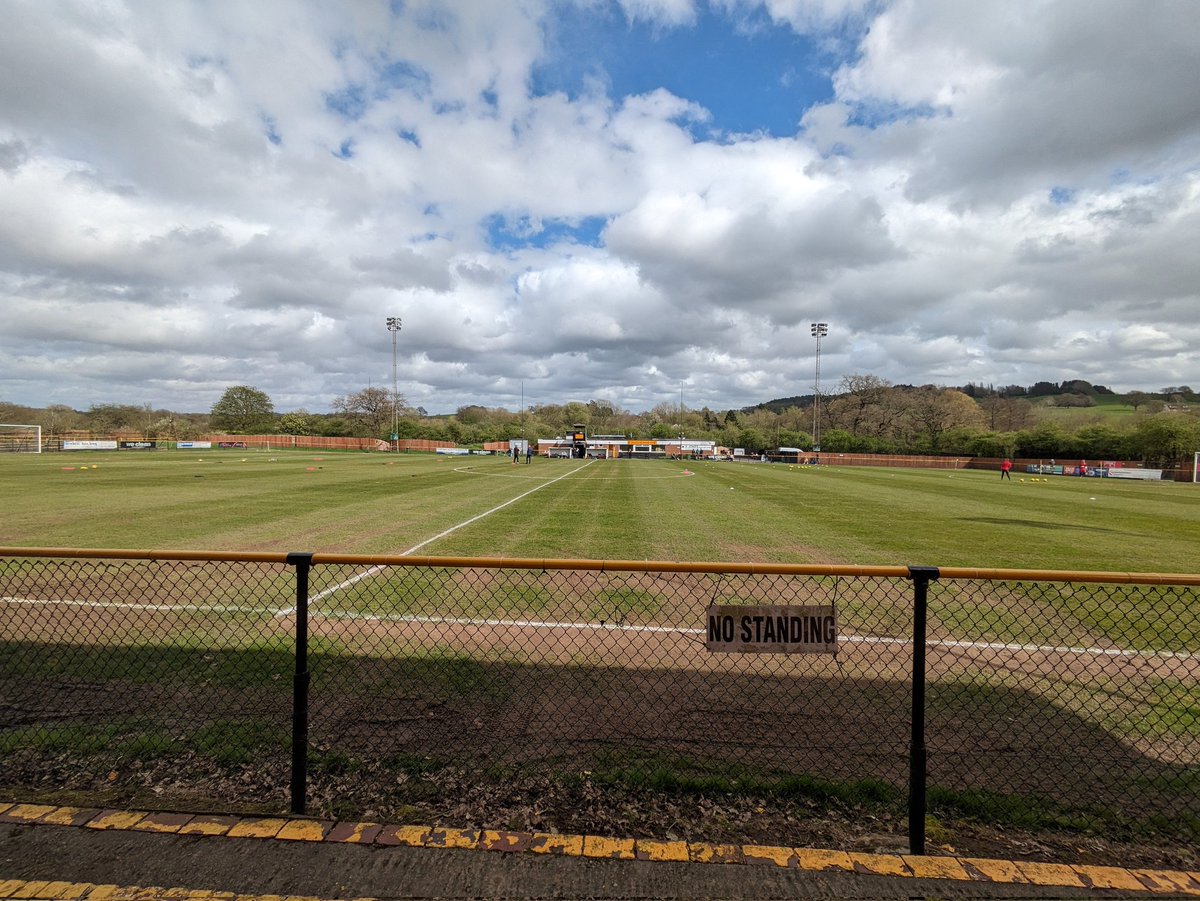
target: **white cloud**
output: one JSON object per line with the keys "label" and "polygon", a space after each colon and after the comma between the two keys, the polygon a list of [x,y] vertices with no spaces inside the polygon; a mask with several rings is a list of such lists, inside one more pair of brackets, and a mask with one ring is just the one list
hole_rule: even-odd
{"label": "white cloud", "polygon": [[[519,403],[521,382],[539,403],[596,397],[649,407],[687,386],[688,404],[723,408],[811,390],[811,320],[829,321],[827,378],[868,370],[895,382],[1006,383],[1081,377],[1126,390],[1197,381],[1196,287],[1200,280],[1200,94],[1193,89],[1200,40],[1191,3],[1057,2],[1018,6],[866,0],[719,0],[707,8],[736,28],[777,24],[821,41],[823,58],[789,62],[831,67],[830,96],[812,102],[795,137],[724,135],[704,105],[704,84],[675,84],[619,98],[594,81],[577,93],[533,93],[555,3],[408,2],[399,16],[382,0],[340,6],[279,0],[238,4],[17,1],[0,38],[0,398],[36,404],[125,401],[207,410],[227,383],[257,384],[283,408],[325,409],[334,396],[390,380],[390,344],[383,317],[403,316],[401,388],[427,409]],[[688,0],[588,0],[578,9],[661,34],[691,35],[702,7]]]}
{"label": "white cloud", "polygon": [[695,21],[696,11],[693,0],[617,0],[627,19],[633,23],[640,20],[663,26],[676,26],[689,24]]}
{"label": "white cloud", "polygon": [[1057,186],[1103,188],[1122,170],[1134,179],[1190,168],[1196,148],[1200,93],[1187,89],[1200,51],[1200,31],[1193,27],[1195,10],[1190,3],[1054,2],[965,6],[961,3],[900,0],[873,20],[856,59],[843,65],[835,80],[838,96],[835,105],[810,111],[805,121],[816,140],[826,146],[839,141],[861,159],[901,161],[908,172],[908,190],[918,199],[944,194],[966,202],[1009,202],[1025,193]]}

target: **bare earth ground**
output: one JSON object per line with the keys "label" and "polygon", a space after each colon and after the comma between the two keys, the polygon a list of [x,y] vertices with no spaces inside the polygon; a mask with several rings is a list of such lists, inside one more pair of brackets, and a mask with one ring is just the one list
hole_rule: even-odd
{"label": "bare earth ground", "polygon": [[[905,777],[906,686],[862,679],[828,684],[740,675],[720,681],[718,704],[696,686],[693,673],[542,668],[514,679],[511,667],[473,672],[476,682],[449,694],[417,685],[429,672],[412,673],[379,660],[317,678],[314,691],[308,811],[318,817],[528,830],[894,851],[908,848],[901,789],[880,800],[777,792],[768,786],[736,784],[744,773],[811,773],[831,782],[875,779],[902,788]],[[277,736],[256,748],[251,761],[219,765],[209,755],[171,747],[158,756],[18,750],[3,754],[2,797],[76,804],[273,813],[286,811],[289,764],[286,743],[290,697],[285,686],[222,692],[216,706],[210,692],[154,685],[66,682],[16,685],[0,681],[0,719],[11,724],[123,723],[151,711],[170,711],[170,717],[137,728],[181,738],[208,724],[266,724]],[[965,756],[955,742],[931,742],[931,784],[1018,781],[1013,790],[1050,792],[1076,775],[1080,760],[1100,759],[1117,770],[1145,766],[1145,759],[1099,730],[1080,732],[1068,717],[1047,724],[1049,738],[1033,743],[1041,725],[1018,737],[1007,731],[1016,720],[991,724],[976,711],[959,710],[955,715],[977,742],[1020,748],[1003,755]],[[960,815],[941,814],[929,827],[930,851],[1019,859],[1196,868],[1197,848],[1177,839],[1105,840],[1083,832],[991,826]],[[802,728],[804,713],[787,702],[819,691],[825,699],[819,730]],[[655,780],[664,768],[699,777],[690,787]],[[726,774],[721,782],[703,782],[713,772]],[[1097,793],[1104,780],[1084,780]]]}
{"label": "bare earth ground", "polygon": [[[675,794],[601,784],[587,778],[567,781],[545,776],[529,776],[482,783],[472,771],[446,770],[420,776],[420,801],[413,804],[370,763],[351,774],[318,777],[310,788],[308,813],[330,819],[330,810],[353,808],[362,812],[351,819],[446,826],[781,845],[876,852],[907,852],[906,822],[901,811],[812,800],[786,802],[769,795]],[[53,761],[25,761],[19,756],[4,756],[3,797],[24,801],[171,811],[279,814],[288,810],[282,787],[288,780],[288,767],[282,760],[228,771],[194,755],[145,763],[134,761],[119,771],[104,771],[103,761],[58,755]],[[1084,833],[1008,828],[964,820],[942,821],[928,829],[927,853],[1051,862],[1195,869],[1200,862],[1199,849],[1181,842],[1119,842]],[[387,772],[396,783],[409,781]],[[255,804],[249,798],[268,799]]]}

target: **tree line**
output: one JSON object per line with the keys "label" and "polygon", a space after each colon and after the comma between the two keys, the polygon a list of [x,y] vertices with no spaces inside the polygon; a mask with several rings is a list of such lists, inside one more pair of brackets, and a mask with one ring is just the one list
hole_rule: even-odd
{"label": "tree line", "polygon": [[[516,438],[536,439],[561,435],[578,423],[593,433],[664,439],[679,437],[708,440],[756,453],[783,447],[812,448],[819,427],[821,452],[924,454],[991,457],[1144,460],[1148,465],[1179,466],[1200,448],[1200,402],[1189,386],[1172,386],[1159,393],[1133,392],[1123,395],[1077,380],[1060,383],[1040,382],[1029,388],[968,385],[956,387],[896,385],[872,374],[850,374],[814,408],[813,396],[786,398],[740,409],[716,410],[665,403],[636,414],[602,399],[533,405],[521,411],[470,404],[449,415],[431,415],[384,388],[370,387],[335,399],[330,413],[311,413],[304,409],[278,413],[267,393],[248,385],[228,388],[206,414],[176,412],[135,405],[101,404],[81,412],[58,404],[40,410],[0,402],[0,421],[40,424],[47,433],[133,434],[160,439],[188,439],[215,432],[389,438],[394,424],[397,437],[442,440],[466,446]],[[1119,405],[1128,415],[1109,417],[1092,408]]]}

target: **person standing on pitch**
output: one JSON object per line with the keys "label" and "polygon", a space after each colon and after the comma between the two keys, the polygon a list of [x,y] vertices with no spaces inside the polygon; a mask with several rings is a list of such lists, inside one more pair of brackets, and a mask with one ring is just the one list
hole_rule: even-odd
{"label": "person standing on pitch", "polygon": [[1012,463],[1010,459],[1006,458],[1002,463],[1000,468],[1001,472],[1001,480],[1007,479],[1011,480],[1010,472],[1012,467]]}
{"label": "person standing on pitch", "polygon": [[525,452],[527,465],[531,463],[532,453],[532,446],[527,444]]}

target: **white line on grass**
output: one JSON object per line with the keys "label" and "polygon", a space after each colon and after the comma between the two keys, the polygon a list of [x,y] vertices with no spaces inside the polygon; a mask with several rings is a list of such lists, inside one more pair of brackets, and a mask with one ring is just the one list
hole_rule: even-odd
{"label": "white line on grass", "polygon": [[120,602],[25,598],[10,596],[0,596],[0,603],[78,607],[105,609],[124,609],[146,611],[162,611],[173,612],[180,611],[197,612],[263,614],[272,612],[268,608],[221,605],[143,604]]}
{"label": "white line on grass", "polygon": [[[357,621],[552,629],[571,629],[585,631],[599,631],[608,630],[639,633],[664,633],[704,636],[706,629],[680,626],[666,626],[608,623],[425,616],[406,614],[371,614],[352,611],[332,611],[321,614],[324,618]],[[1173,659],[1189,660],[1200,659],[1200,655],[1184,652],[1155,651],[1075,646],[1047,646],[1027,644],[936,639],[928,641],[926,646],[959,649],[994,650],[1068,654],[1130,658]],[[840,640],[851,644],[912,645],[912,639],[848,634],[840,636]]]}
{"label": "white line on grass", "polygon": [[[399,556],[408,556],[434,542],[509,506],[530,495],[592,465],[594,461],[590,461],[581,466],[573,469],[518,495],[491,509],[476,515],[433,536],[402,552]],[[313,604],[390,568],[385,566],[374,566],[363,572],[326,589],[309,598],[309,603]],[[280,617],[292,615],[297,609],[293,606],[279,609],[274,615]]]}
{"label": "white line on grass", "polygon": [[[997,650],[1101,656],[1128,658],[1162,658],[1187,660],[1200,659],[1200,655],[1186,652],[1152,651],[1142,651],[1126,649],[1073,646],[1047,646],[1027,644],[994,642],[984,642],[944,639],[936,639],[925,642],[927,647],[940,647],[954,649]],[[847,635],[841,637],[846,641],[858,643],[911,645],[913,639]]]}
{"label": "white line on grass", "polygon": [[[614,623],[585,623],[544,620],[521,620],[369,614],[350,611],[332,611],[320,614],[323,618],[359,621],[457,625],[597,631],[608,630],[641,633],[660,633],[704,636],[705,629],[678,626],[629,625]],[[994,650],[1133,658],[1195,660],[1200,659],[1200,655],[1186,652],[1153,651],[1075,646],[1048,646],[1027,644],[940,639],[928,641],[927,646],[957,649]],[[0,603],[140,610],[144,611],[260,614],[269,612],[260,607],[186,605],[39,599],[0,596]],[[860,636],[848,634],[839,639],[852,644],[911,645],[912,639],[875,636]]]}

